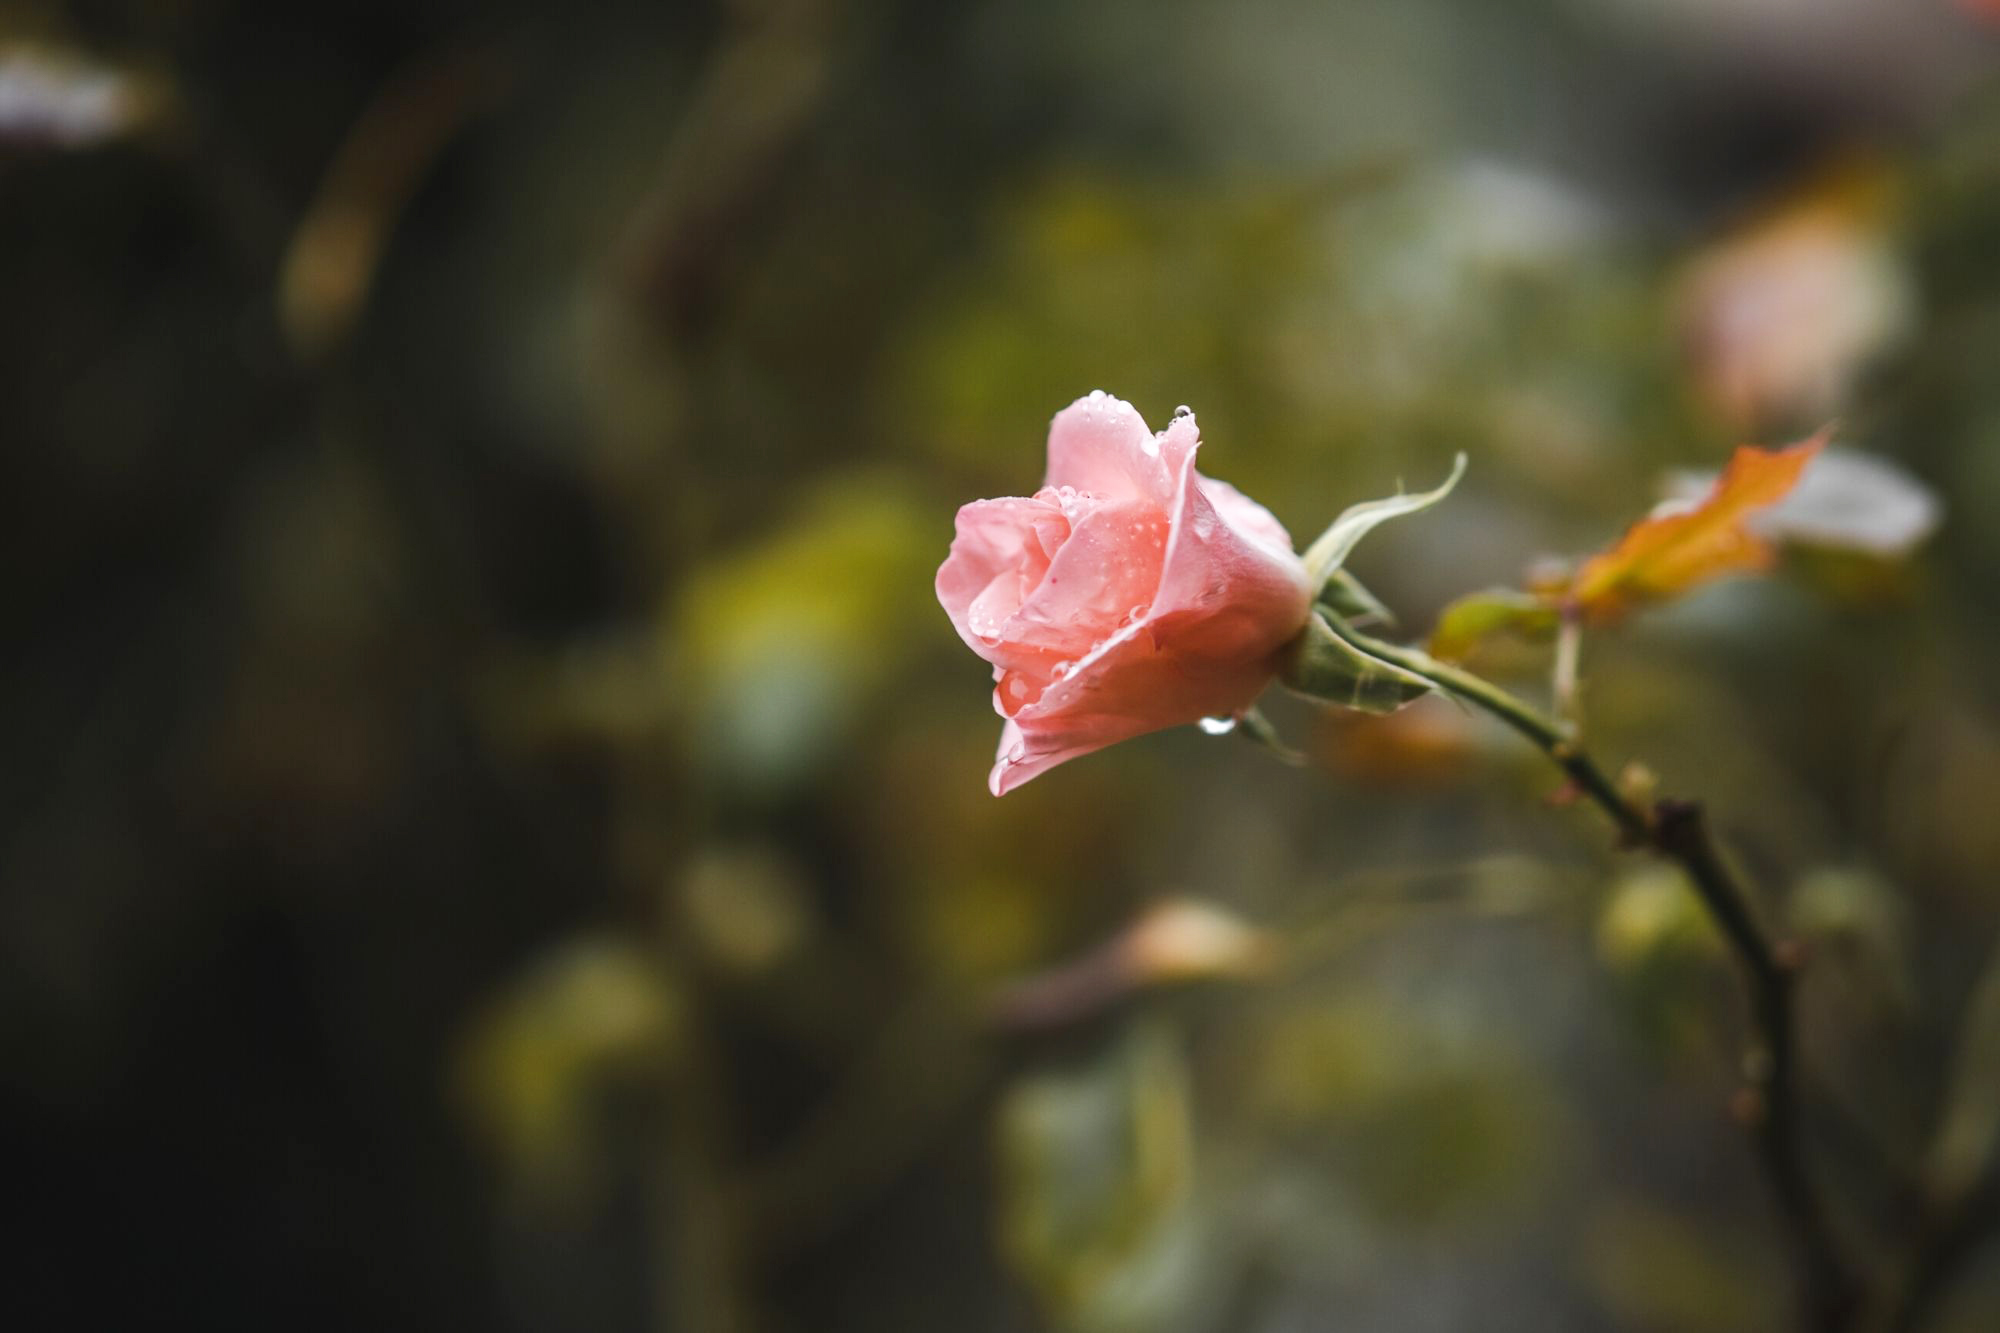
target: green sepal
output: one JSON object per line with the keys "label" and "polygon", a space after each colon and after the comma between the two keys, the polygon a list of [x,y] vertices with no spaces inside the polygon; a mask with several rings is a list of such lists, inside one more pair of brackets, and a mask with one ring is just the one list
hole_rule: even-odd
{"label": "green sepal", "polygon": [[1340,623],[1315,612],[1300,635],[1286,648],[1279,673],[1280,682],[1295,692],[1317,700],[1374,714],[1390,714],[1434,689],[1424,677],[1363,651],[1334,628]]}
{"label": "green sepal", "polygon": [[1319,591],[1317,602],[1328,614],[1358,628],[1372,626],[1392,627],[1397,623],[1394,613],[1348,571],[1337,568]]}
{"label": "green sepal", "polygon": [[1279,735],[1275,727],[1259,708],[1253,706],[1236,715],[1234,733],[1264,748],[1281,762],[1294,767],[1304,766],[1307,761],[1303,753],[1287,745]]}
{"label": "green sepal", "polygon": [[1466,456],[1462,453],[1456,457],[1451,474],[1444,483],[1432,491],[1394,496],[1351,506],[1308,548],[1303,557],[1312,586],[1316,591],[1325,586],[1361,539],[1381,523],[1426,509],[1444,499],[1456,485],[1466,467]]}

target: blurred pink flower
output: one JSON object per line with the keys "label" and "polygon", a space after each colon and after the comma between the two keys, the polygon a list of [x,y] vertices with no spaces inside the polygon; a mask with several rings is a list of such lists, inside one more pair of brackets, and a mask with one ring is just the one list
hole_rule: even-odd
{"label": "blurred pink flower", "polygon": [[1736,430],[1759,435],[1796,422],[1824,419],[1841,411],[1861,371],[1906,333],[1912,323],[1916,297],[1912,273],[1894,238],[1896,186],[1885,167],[1857,160],[1804,183],[1764,212],[1701,252],[1683,275],[1677,295],[1682,338],[1698,387]]}
{"label": "blurred pink flower", "polygon": [[939,599],[965,643],[996,668],[995,707],[1006,720],[989,786],[998,796],[1064,761],[1144,733],[1248,708],[1275,673],[1275,654],[1305,625],[1312,597],[1306,570],[1282,525],[1263,506],[1193,469],[1200,438],[1194,418],[1184,409],[1156,436],[1131,405],[1098,391],[1062,410],[1051,425],[1045,486],[1032,497],[975,501],[959,510],[952,549],[935,580]]}

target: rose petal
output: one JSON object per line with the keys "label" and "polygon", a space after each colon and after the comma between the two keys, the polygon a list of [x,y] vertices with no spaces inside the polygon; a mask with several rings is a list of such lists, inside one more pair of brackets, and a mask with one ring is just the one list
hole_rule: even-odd
{"label": "rose petal", "polygon": [[1132,405],[1098,390],[1078,400],[1055,415],[1050,428],[1046,485],[1053,488],[1066,487],[1125,502],[1147,497],[1163,506],[1172,496],[1172,479],[1161,457],[1161,444]]}
{"label": "rose petal", "polygon": [[[1227,515],[1214,504],[1213,494],[1234,489],[1199,476],[1194,468],[1196,449],[1189,448],[1181,463],[1173,529],[1160,585],[1149,619],[1157,628],[1170,621],[1212,620],[1192,646],[1213,659],[1237,658],[1274,636],[1275,627],[1288,627],[1266,650],[1274,650],[1302,625],[1311,599],[1306,571],[1280,524],[1258,505],[1254,507],[1270,525],[1232,504]],[[1283,540],[1268,546],[1256,529],[1276,533]],[[1251,531],[1239,530],[1235,522],[1248,521]]]}
{"label": "rose petal", "polygon": [[973,625],[972,608],[992,591],[997,580],[1027,577],[1008,612],[1010,616],[1048,567],[1050,546],[1060,548],[1061,538],[1052,535],[1058,531],[1066,535],[1068,523],[1059,506],[1036,499],[1004,498],[971,502],[959,509],[951,552],[937,574],[935,588],[940,601],[961,638],[978,654],[993,662],[994,638]]}
{"label": "rose petal", "polygon": [[1039,698],[1016,712],[1003,728],[1003,746],[990,783],[999,795],[1066,761],[1128,739],[1209,716],[1230,714],[1250,705],[1268,683],[1272,672],[1264,655],[1227,662],[1192,663],[1180,651],[1158,641],[1143,624],[1123,629],[1069,675],[1052,683]]}
{"label": "rose petal", "polygon": [[1311,599],[1306,570],[1276,518],[1233,488],[1194,471],[1200,433],[1191,413],[1181,413],[1156,437],[1129,405],[1098,392],[1059,412],[1050,430],[1048,486],[1031,500],[992,501],[962,509],[952,553],[938,579],[939,595],[964,639],[997,668],[993,704],[1006,720],[989,786],[998,795],[1072,758],[1147,732],[1249,707],[1271,678],[1276,652],[1304,623]]}
{"label": "rose petal", "polygon": [[1084,656],[1116,630],[1150,608],[1159,582],[1170,528],[1167,514],[1146,502],[1087,506],[1076,513],[1070,533],[1036,588],[1002,632],[1007,642],[1050,652],[1073,660]]}
{"label": "rose petal", "polygon": [[1293,551],[1292,540],[1284,527],[1270,511],[1226,482],[1197,475],[1197,484],[1217,513],[1237,533],[1266,547],[1280,557]]}
{"label": "rose petal", "polygon": [[[1311,600],[1305,570],[1276,519],[1233,489],[1200,477],[1193,469],[1199,441],[1191,418],[1180,418],[1162,440],[1177,472],[1177,520],[1170,529],[1159,584],[1147,613],[1100,643],[1032,698],[1017,684],[1022,699],[1006,710],[1011,716],[990,784],[1002,793],[1067,760],[1145,733],[1247,708],[1271,679],[1271,658],[1304,621]],[[1227,516],[1210,497],[1221,493]]]}
{"label": "rose petal", "polygon": [[1031,751],[1029,740],[1017,723],[1010,719],[1004,722],[994,766],[989,776],[989,789],[996,798],[1061,763],[1101,747],[1096,744],[1086,744],[1074,749],[1051,748],[1047,738],[1042,738]]}

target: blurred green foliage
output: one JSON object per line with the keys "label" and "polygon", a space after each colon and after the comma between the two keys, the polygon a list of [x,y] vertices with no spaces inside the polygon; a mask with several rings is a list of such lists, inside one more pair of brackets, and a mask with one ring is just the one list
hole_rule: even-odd
{"label": "blurred green foliage", "polygon": [[[1266,503],[1303,543],[1352,502],[1471,468],[1443,506],[1370,536],[1353,568],[1420,639],[1449,601],[1603,546],[1658,498],[1662,477],[1840,420],[1842,441],[1897,462],[1942,501],[1943,527],[1906,563],[1816,551],[1584,641],[1579,705],[1596,750],[1707,801],[1765,916],[1805,941],[1804,1047],[1845,1128],[1815,1144],[1857,1199],[1840,1228],[1885,1263],[1910,1213],[1880,1188],[1874,1155],[1961,1180],[1994,1151],[2000,772],[2000,374],[2000,38],[1942,1],[1304,4],[1093,6],[881,3],[254,5],[0,5],[0,42],[135,90],[78,143],[10,130],[13,66],[0,59],[0,248],[9,568],[0,1036],[25,1269],[9,1325],[866,1331],[1773,1328],[1785,1259],[1728,1103],[1737,1078],[1739,993],[1683,882],[1633,863],[1514,739],[1434,698],[1390,718],[1331,717],[1273,698],[1270,719],[1308,768],[1188,728],[1091,756],[993,801],[991,677],[952,634],[929,589],[960,502],[1036,488],[1049,415],[1100,386],[1161,424],[1181,402],[1199,411],[1206,469]],[[1088,967],[1162,899],[1189,899],[1275,948],[1271,963],[1106,983]],[[1773,368],[1705,321],[1769,285],[1830,303]],[[1895,205],[1841,213],[1827,249],[1753,246],[1761,220],[1824,208],[1828,164],[1855,164]],[[1941,1328],[1984,1329],[2000,1314],[2000,1268],[1986,1249],[1947,1298]],[[1531,694],[1549,679],[1549,646],[1534,634],[1482,642],[1474,665]],[[1065,1002],[1013,1023],[997,1000],[1027,979]],[[1695,280],[1747,252],[1745,286]]]}

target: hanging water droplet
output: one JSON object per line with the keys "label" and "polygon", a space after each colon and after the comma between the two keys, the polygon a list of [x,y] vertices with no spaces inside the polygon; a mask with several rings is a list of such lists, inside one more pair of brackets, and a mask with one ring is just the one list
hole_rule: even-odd
{"label": "hanging water droplet", "polygon": [[1219,736],[1230,734],[1237,727],[1237,720],[1233,717],[1205,717],[1199,720],[1199,726],[1206,735]]}

